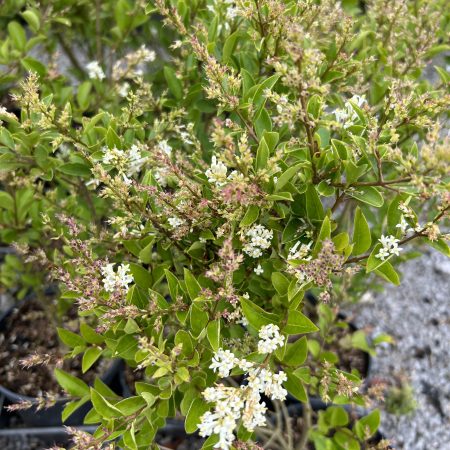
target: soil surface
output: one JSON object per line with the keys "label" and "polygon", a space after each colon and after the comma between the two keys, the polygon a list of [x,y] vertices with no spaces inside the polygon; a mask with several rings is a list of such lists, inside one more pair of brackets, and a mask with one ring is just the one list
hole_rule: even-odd
{"label": "soil surface", "polygon": [[[337,364],[337,368],[343,371],[350,372],[354,369],[358,370],[362,378],[368,377],[369,363],[369,355],[364,351],[350,347],[344,344],[357,329],[353,324],[348,322],[344,317],[339,317],[336,322],[341,322],[347,325],[344,327],[333,325],[329,332],[333,337],[332,342],[325,342],[322,347],[323,351],[332,352],[336,354],[339,360]],[[317,324],[318,320],[316,306],[306,300],[303,312],[313,323]],[[309,335],[309,337],[321,341],[319,333]]]}
{"label": "soil surface", "polygon": [[[54,368],[56,363],[65,370],[73,375],[80,377],[81,371],[81,358],[62,360],[64,354],[54,324],[49,322],[48,314],[35,299],[24,302],[7,317],[4,328],[0,332],[0,384],[14,392],[31,397],[36,397],[48,393],[59,395],[63,393],[53,375]],[[19,361],[34,354],[45,355],[50,355],[51,361],[48,365],[38,365],[27,369],[22,367]],[[98,367],[89,371],[81,377],[88,383],[94,381],[95,374],[105,367]],[[100,362],[99,366],[104,366],[106,362]]]}
{"label": "soil surface", "polygon": [[382,411],[381,432],[391,440],[396,450],[450,450],[450,260],[435,250],[427,250],[423,257],[405,262],[400,268],[402,275],[402,283],[398,288],[389,284],[384,292],[373,295],[365,295],[358,304],[351,308],[358,326],[372,330],[371,335],[376,336],[381,333],[389,333],[394,339],[394,345],[383,345],[378,351],[371,370],[371,377],[390,383],[400,379],[411,385],[417,408],[407,415],[390,414],[386,411]]}

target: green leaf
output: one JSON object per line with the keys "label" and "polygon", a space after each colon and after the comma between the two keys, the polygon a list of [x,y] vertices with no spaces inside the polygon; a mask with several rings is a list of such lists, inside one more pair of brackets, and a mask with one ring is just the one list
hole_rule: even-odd
{"label": "green leaf", "polygon": [[130,263],[130,271],[137,286],[138,286],[144,289],[149,289],[152,285],[152,279],[151,275],[148,270],[141,266],[135,263]]}
{"label": "green leaf", "polygon": [[26,57],[21,59],[20,64],[28,71],[37,73],[40,77],[44,77],[46,75],[47,71],[47,70],[46,66],[39,61],[34,58],[28,56]]}
{"label": "green leaf", "polygon": [[88,177],[91,175],[91,171],[90,167],[83,164],[77,163],[67,163],[61,165],[56,168],[59,172],[69,175],[73,176]]}
{"label": "green leaf", "polygon": [[90,389],[91,396],[91,400],[94,408],[101,417],[108,419],[118,418],[122,416],[122,412],[119,409],[109,402],[99,393],[93,388]]}
{"label": "green leaf", "polygon": [[97,361],[101,354],[102,353],[102,349],[98,347],[90,347],[90,348],[86,350],[83,356],[82,361],[82,372],[84,373]]}
{"label": "green leaf", "polygon": [[308,101],[307,105],[307,109],[308,115],[314,117],[312,118],[317,119],[320,117],[321,111],[322,102],[320,96],[316,94],[315,93]]}
{"label": "green leaf", "polygon": [[164,271],[167,281],[169,289],[170,297],[171,295],[172,300],[174,300],[178,297],[179,284],[178,280],[169,270],[165,269]]}
{"label": "green leaf", "polygon": [[346,179],[346,183],[349,185],[357,181],[366,171],[368,166],[366,164],[360,165],[356,165],[352,160],[348,160],[344,162],[345,167]]}
{"label": "green leaf", "polygon": [[121,141],[119,137],[115,131],[112,127],[109,127],[106,134],[106,145],[107,145],[109,149],[117,148],[120,149],[121,147]]}
{"label": "green leaf", "polygon": [[265,198],[269,201],[294,201],[294,200],[291,193],[289,192],[277,192],[277,193],[269,195]]}
{"label": "green leaf", "polygon": [[140,396],[134,396],[122,400],[114,405],[124,416],[129,416],[135,413],[139,410],[147,406],[147,402]]}
{"label": "green leaf", "polygon": [[199,295],[201,291],[201,286],[193,275],[188,269],[184,268],[184,279],[189,296],[192,301],[196,299]]}
{"label": "green leaf", "polygon": [[276,74],[278,75],[273,75],[270,77],[266,79],[261,83],[259,84],[253,97],[253,102],[256,107],[260,107],[264,102],[265,100],[264,95],[264,91],[267,89],[271,90],[279,79],[280,75]]}
{"label": "green leaf", "polygon": [[357,207],[355,213],[354,223],[353,238],[353,247],[352,254],[359,255],[365,252],[370,248],[372,241],[370,229],[367,221],[364,215],[359,207]]}
{"label": "green leaf", "polygon": [[298,334],[309,333],[318,331],[317,326],[307,317],[300,312],[296,310],[289,310],[287,323],[283,330],[284,333],[289,334]]}
{"label": "green leaf", "polygon": [[271,276],[271,280],[274,287],[277,292],[281,295],[285,295],[287,294],[290,282],[287,277],[280,272],[273,272]]}
{"label": "green leaf", "polygon": [[269,149],[267,144],[264,138],[260,141],[257,151],[256,158],[256,171],[260,171],[266,169],[269,156]]}
{"label": "green leaf", "polygon": [[305,362],[307,355],[308,351],[307,346],[307,340],[305,336],[301,337],[303,338],[298,339],[292,344],[287,343],[285,354],[282,362],[287,365],[297,367],[301,365]]}
{"label": "green leaf", "polygon": [[279,322],[279,317],[272,313],[267,312],[251,301],[249,299],[241,298],[241,306],[244,314],[247,319],[252,326],[258,331],[262,326],[270,324]]}
{"label": "green leaf", "polygon": [[80,346],[85,346],[85,342],[83,338],[77,334],[63,328],[57,328],[57,330],[59,337],[63,343],[69,347],[74,348]]}
{"label": "green leaf", "polygon": [[197,337],[204,330],[208,323],[209,317],[207,312],[200,308],[200,306],[195,303],[193,303],[190,308],[190,323],[192,330],[193,334]]}
{"label": "green leaf", "polygon": [[40,27],[40,21],[39,17],[36,12],[30,9],[28,9],[20,14],[22,15],[22,16],[26,21],[30,27],[34,32],[38,31]]}
{"label": "green leaf", "polygon": [[94,344],[101,344],[104,342],[104,338],[99,334],[91,327],[85,323],[83,321],[80,326],[80,333],[81,335],[87,343]]}
{"label": "green leaf", "polygon": [[7,26],[9,35],[13,43],[15,48],[20,51],[24,51],[26,46],[26,34],[24,29],[18,22],[14,21],[10,21]]}
{"label": "green leaf", "polygon": [[278,179],[275,186],[275,190],[277,191],[284,187],[295,175],[299,173],[300,168],[304,167],[306,163],[300,163],[290,167],[283,172]]}
{"label": "green leaf", "polygon": [[278,143],[279,139],[279,133],[277,132],[273,132],[265,131],[263,134],[263,138],[265,141],[269,149],[269,153],[272,154],[274,151]]}
{"label": "green leaf", "polygon": [[89,81],[85,81],[79,85],[77,93],[77,100],[78,104],[82,110],[86,110],[89,106],[90,102],[90,94],[92,87],[92,83]]}
{"label": "green leaf", "polygon": [[384,200],[380,192],[375,187],[371,186],[356,186],[355,190],[351,190],[345,191],[348,195],[360,201],[368,204],[375,207],[379,208],[384,205]]}
{"label": "green leaf", "polygon": [[197,430],[199,422],[201,422],[201,418],[205,412],[209,411],[210,407],[205,401],[200,398],[196,398],[192,403],[188,411],[185,422],[185,429],[187,433],[193,433]]}
{"label": "green leaf", "polygon": [[351,154],[351,149],[347,149],[348,144],[344,142],[335,139],[331,139],[331,143],[333,148],[339,157],[340,159],[344,161],[348,159],[349,151]]}
{"label": "green leaf", "polygon": [[89,395],[85,395],[84,397],[79,400],[67,403],[62,412],[61,418],[63,423],[64,422],[78,409],[83,405],[90,400],[90,396]]}
{"label": "green leaf", "polygon": [[169,89],[169,90],[172,94],[177,100],[181,100],[183,93],[182,83],[181,82],[177,77],[174,70],[170,67],[165,65],[164,70],[164,75],[168,85]]}
{"label": "green leaf", "polygon": [[366,416],[360,419],[356,422],[354,426],[354,430],[356,434],[361,441],[364,441],[374,435],[378,428],[380,424],[380,410],[376,409]]}
{"label": "green leaf", "polygon": [[310,220],[323,220],[325,215],[324,211],[323,206],[315,188],[314,185],[309,185],[305,193],[306,197],[306,205],[307,215]]}
{"label": "green leaf", "polygon": [[236,46],[237,41],[241,33],[240,29],[231,34],[226,40],[223,47],[222,56],[222,61],[225,65],[226,64],[230,61],[233,53]]}
{"label": "green leaf", "polygon": [[358,442],[353,436],[353,435],[350,431],[350,430],[343,428],[344,429],[340,429],[334,434],[333,438],[340,447],[345,449],[348,450],[360,450],[360,446]]}
{"label": "green leaf", "polygon": [[8,147],[9,149],[14,150],[15,148],[15,143],[13,138],[10,132],[5,128],[1,128],[0,131],[0,143]]}
{"label": "green leaf", "polygon": [[432,241],[428,239],[424,239],[427,244],[440,252],[444,255],[448,257],[450,257],[450,248],[448,244],[446,243],[444,239],[438,239],[434,241]]}
{"label": "green leaf", "polygon": [[2,191],[0,191],[0,208],[2,208],[10,211],[14,211],[14,200],[11,196],[11,195],[6,192]]}
{"label": "green leaf", "polygon": [[154,244],[154,239],[151,239],[149,243],[139,252],[139,258],[144,264],[148,264],[151,263],[153,254]]}
{"label": "green leaf", "polygon": [[383,278],[387,281],[397,286],[400,285],[400,278],[398,274],[395,270],[391,263],[387,260],[385,263],[380,266],[376,269],[375,268],[375,273]]}
{"label": "green leaf", "polygon": [[292,395],[298,400],[304,403],[306,403],[308,400],[306,392],[302,382],[292,371],[286,370],[287,381],[284,382],[284,386],[288,391]]}
{"label": "green leaf", "polygon": [[74,396],[78,397],[82,397],[89,394],[89,389],[88,385],[81,380],[66,372],[61,369],[57,368],[53,371],[58,382],[65,391]]}
{"label": "green leaf", "polygon": [[319,232],[319,234],[312,252],[313,256],[317,256],[317,255],[322,247],[322,244],[324,240],[330,239],[331,235],[331,224],[330,220],[328,216],[325,216],[324,220],[322,222],[321,228]]}
{"label": "green leaf", "polygon": [[326,414],[327,421],[333,428],[342,427],[348,424],[349,420],[348,414],[343,407],[339,406],[331,406],[326,409],[325,415]]}
{"label": "green leaf", "polygon": [[243,218],[240,223],[240,227],[247,227],[254,223],[257,220],[259,215],[260,209],[257,205],[250,205],[247,210]]}
{"label": "green leaf", "polygon": [[366,272],[368,273],[373,271],[377,269],[392,257],[392,255],[391,255],[387,258],[384,260],[382,260],[376,256],[381,248],[382,248],[382,246],[379,242],[379,244],[375,245],[367,261],[366,268]]}
{"label": "green leaf", "polygon": [[254,124],[256,133],[259,139],[260,138],[267,132],[270,132],[272,129],[272,122],[270,116],[265,108],[263,108],[255,119]]}
{"label": "green leaf", "polygon": [[402,212],[399,208],[399,205],[403,198],[399,195],[393,199],[389,205],[387,213],[387,229],[390,234],[395,235],[398,230],[397,226],[400,222],[402,214]]}
{"label": "green leaf", "polygon": [[220,345],[220,336],[221,324],[220,319],[218,319],[208,323],[207,330],[207,337],[210,344],[213,350],[216,351],[219,349]]}

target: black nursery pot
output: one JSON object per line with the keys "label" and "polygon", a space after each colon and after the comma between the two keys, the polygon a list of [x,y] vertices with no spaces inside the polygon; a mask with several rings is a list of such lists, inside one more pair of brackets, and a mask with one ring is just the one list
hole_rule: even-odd
{"label": "black nursery pot", "polygon": [[[34,406],[24,410],[17,411],[17,413],[23,421],[25,425],[41,427],[51,427],[63,425],[61,417],[62,412],[65,406],[70,400],[65,398],[59,398],[52,407],[39,410]],[[110,387],[114,385],[123,364],[122,360],[113,360],[106,371],[99,377],[103,382]],[[14,404],[26,401],[34,403],[36,402],[35,398],[20,394],[0,385],[0,396],[3,396],[6,404]],[[73,413],[64,423],[64,425],[81,425],[87,413],[92,407],[92,402],[87,402]],[[8,318],[17,306],[17,305],[0,315],[0,334],[7,328]],[[5,410],[5,404],[2,409],[0,415],[4,414]]]}

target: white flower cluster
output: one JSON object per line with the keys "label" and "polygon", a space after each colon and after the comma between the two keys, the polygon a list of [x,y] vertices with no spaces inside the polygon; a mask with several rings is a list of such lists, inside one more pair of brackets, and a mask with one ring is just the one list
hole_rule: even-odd
{"label": "white flower cluster", "polygon": [[266,354],[271,353],[277,349],[278,347],[282,347],[284,344],[284,337],[280,334],[278,326],[273,324],[269,324],[262,327],[259,332],[258,352],[262,354]]}
{"label": "white flower cluster", "polygon": [[273,236],[273,231],[266,228],[262,225],[258,225],[260,224],[254,226],[247,231],[246,236],[251,240],[244,246],[243,251],[253,258],[258,258],[263,254],[262,250],[268,249],[270,247]]}
{"label": "white flower cluster", "polygon": [[144,44],[142,44],[140,48],[135,52],[136,56],[136,58],[145,62],[151,62],[155,60],[156,56],[156,52],[147,48],[146,48]]}
{"label": "white flower cluster", "polygon": [[393,235],[387,236],[382,235],[379,241],[382,245],[382,246],[376,256],[378,258],[384,261],[387,258],[391,255],[399,256],[399,253],[402,249],[398,246],[399,240],[394,237]]}
{"label": "white flower cluster", "polygon": [[86,65],[86,69],[88,73],[89,78],[94,79],[102,80],[105,78],[105,74],[102,68],[98,62],[99,61],[91,61]]}
{"label": "white flower cluster", "polygon": [[311,247],[313,242],[311,240],[308,244],[304,244],[299,241],[289,250],[288,260],[292,260],[299,259],[309,261],[313,257],[309,254],[311,250]]}
{"label": "white flower cluster", "polygon": [[178,217],[171,217],[167,219],[169,220],[168,221],[173,230],[180,227],[186,223],[186,221],[185,220]]}
{"label": "white flower cluster", "polygon": [[104,154],[102,159],[102,163],[114,166],[122,175],[126,184],[130,184],[131,180],[128,178],[139,172],[146,160],[146,158],[142,156],[141,149],[136,145],[134,143],[128,151],[115,148],[110,149],[106,147],[103,148]]}
{"label": "white flower cluster", "polygon": [[157,144],[158,149],[165,153],[168,157],[170,157],[172,153],[172,147],[168,144],[167,140],[162,140]]}
{"label": "white flower cluster", "polygon": [[103,277],[104,289],[108,292],[113,292],[117,288],[122,288],[127,289],[129,284],[133,282],[133,278],[129,271],[131,270],[128,264],[122,264],[118,266],[117,272],[114,272],[114,263],[109,263],[101,269]]}
{"label": "white flower cluster", "polygon": [[[206,389],[203,393],[205,400],[215,404],[214,410],[206,412],[201,418],[201,422],[198,426],[200,435],[206,437],[215,434],[220,438],[214,447],[223,450],[229,450],[235,438],[234,432],[238,426],[238,421],[242,419],[242,425],[251,433],[256,427],[266,425],[265,413],[267,409],[265,403],[260,400],[262,392],[273,400],[282,400],[286,398],[287,392],[282,385],[287,379],[286,374],[282,371],[275,373],[264,367],[258,367],[253,362],[237,358],[231,351],[219,349],[214,356],[210,367],[222,377],[227,377],[235,366],[247,373],[247,384],[239,387],[228,387],[221,384]],[[265,343],[272,342],[271,349],[276,349],[279,345],[283,345],[284,341],[280,335],[278,327],[274,325],[267,325],[261,329],[259,335]]]}
{"label": "white flower cluster", "polygon": [[350,102],[355,104],[361,108],[366,101],[365,96],[354,95],[350,100],[345,103],[345,109],[336,109],[334,112],[337,121],[342,124],[345,129],[353,125],[358,118],[358,116]]}
{"label": "white flower cluster", "polygon": [[213,156],[210,168],[206,170],[205,174],[207,177],[209,182],[215,184],[220,187],[226,184],[227,178],[227,167],[222,162],[217,160],[216,156]]}

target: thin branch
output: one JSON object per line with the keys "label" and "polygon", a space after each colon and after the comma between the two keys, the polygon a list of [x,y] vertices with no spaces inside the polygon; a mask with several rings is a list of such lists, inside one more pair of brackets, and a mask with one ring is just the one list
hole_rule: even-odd
{"label": "thin branch", "polygon": [[308,397],[307,402],[303,404],[303,413],[302,420],[303,418],[302,426],[302,432],[298,443],[295,450],[304,450],[308,442],[309,431],[312,425],[312,421],[311,418],[312,414],[312,410]]}

